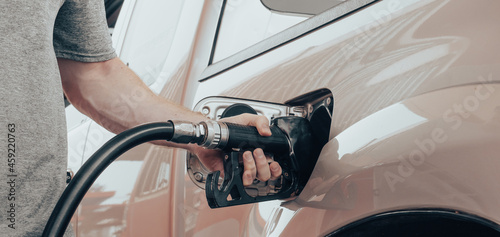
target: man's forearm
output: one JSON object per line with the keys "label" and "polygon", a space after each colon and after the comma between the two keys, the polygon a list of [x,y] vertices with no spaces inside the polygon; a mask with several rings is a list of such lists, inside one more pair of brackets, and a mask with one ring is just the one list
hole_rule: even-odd
{"label": "man's forearm", "polygon": [[154,94],[142,81],[140,78],[117,58],[108,61],[96,63],[85,63],[62,59],[58,59],[64,91],[68,99],[76,108],[113,133],[119,133],[129,128],[146,123],[173,120],[185,120],[193,122],[199,122],[207,119],[202,114],[193,112],[188,109]]}
{"label": "man's forearm", "polygon": [[[164,122],[170,120],[183,120],[197,123],[207,119],[200,113],[193,112],[188,109],[154,94],[132,71],[117,58],[105,62],[93,63],[85,63],[62,59],[58,59],[64,91],[69,101],[79,110],[90,117],[104,127],[112,132],[117,133],[141,124],[155,122]],[[262,150],[256,149],[253,153],[244,154],[246,158],[243,178],[244,184],[251,184],[256,176],[264,181],[270,178],[278,178],[281,174],[281,169],[276,162],[269,164]],[[162,141],[154,143],[188,149],[199,157],[203,164],[211,170],[224,170],[220,152],[202,148],[193,144],[179,144]],[[255,126],[260,134],[264,136],[270,136],[269,122],[266,117],[248,114],[225,118],[226,122]]]}

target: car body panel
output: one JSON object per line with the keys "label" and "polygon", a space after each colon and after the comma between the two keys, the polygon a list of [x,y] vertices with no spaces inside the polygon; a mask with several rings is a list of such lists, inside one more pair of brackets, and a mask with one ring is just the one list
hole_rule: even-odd
{"label": "car body panel", "polygon": [[[390,106],[371,115],[356,123],[332,139],[324,148],[308,184],[296,201],[300,206],[323,209],[336,214],[328,220],[336,225],[321,229],[319,233],[328,233],[339,227],[370,215],[395,210],[418,208],[438,208],[457,210],[479,216],[498,223],[500,222],[499,208],[500,188],[499,184],[491,181],[498,179],[500,134],[498,94],[492,93],[500,88],[499,84],[482,84],[457,87],[427,93]],[[463,106],[465,113],[456,113],[453,108]],[[302,215],[299,210],[295,217],[300,219]]]}
{"label": "car body panel", "polygon": [[[331,133],[332,140],[325,148],[328,155],[322,156],[317,167],[330,167],[313,173],[313,177],[325,177],[323,183],[327,181],[340,186],[330,191],[342,198],[338,199],[331,197],[326,202],[338,202],[333,206],[306,202],[308,186],[297,200],[298,204],[290,204],[292,209],[300,207],[313,207],[327,210],[303,208],[296,212],[291,211],[286,219],[287,227],[280,233],[275,231],[267,234],[301,236],[300,230],[294,227],[300,224],[303,234],[324,235],[345,224],[368,215],[397,208],[424,207],[442,207],[455,208],[464,206],[459,202],[451,206],[447,199],[432,198],[435,194],[430,193],[427,201],[420,195],[422,202],[404,203],[408,196],[387,195],[393,199],[402,199],[400,205],[385,207],[380,200],[373,201],[374,195],[372,190],[377,188],[373,180],[380,182],[382,175],[369,169],[354,170],[344,166],[336,166],[335,152],[328,151],[335,138],[364,119],[374,126],[379,126],[376,120],[369,117],[402,101],[434,91],[439,91],[438,96],[456,96],[456,103],[476,94],[473,89],[461,94],[450,88],[473,84],[480,89],[479,97],[487,97],[493,94],[484,83],[499,83],[500,57],[491,54],[485,57],[479,55],[486,50],[500,52],[499,46],[490,38],[483,37],[485,31],[493,38],[500,39],[500,33],[492,23],[500,20],[494,13],[479,16],[476,12],[491,12],[490,4],[473,4],[463,1],[382,1],[353,14],[347,19],[343,19],[277,48],[202,82],[196,93],[196,100],[218,93],[224,96],[283,103],[295,96],[320,88],[329,88],[334,96],[335,102]],[[343,192],[349,192],[348,187],[333,178],[342,174],[360,182],[356,185],[369,201],[361,202],[341,197]],[[417,131],[433,132],[432,125],[408,132],[414,137],[410,142],[394,144],[410,151],[415,147],[414,139],[418,136]],[[472,206],[463,210],[498,221],[498,217],[489,211],[485,213]],[[447,195],[468,196],[472,190],[449,190]],[[361,130],[357,130],[349,136],[363,136],[363,140],[370,136]],[[455,154],[448,157],[439,157],[444,164],[455,158]],[[483,139],[498,142],[498,136],[486,135]],[[491,104],[489,110],[493,111],[498,101],[488,97]],[[498,163],[495,159],[489,157],[482,165]],[[499,153],[495,145],[488,144],[492,154]],[[434,120],[442,119],[444,111],[436,112]],[[498,199],[490,196],[487,203],[496,205]],[[435,99],[421,107],[431,110]],[[382,16],[379,22],[369,18],[378,14]],[[379,150],[393,155],[388,146]],[[490,180],[487,191],[497,188]],[[281,221],[277,219],[267,221],[274,226]],[[467,24],[461,19],[474,20],[475,24]],[[441,185],[454,178],[441,178]],[[437,169],[446,173],[447,169],[441,164]],[[415,177],[417,182],[428,183],[436,180],[419,180]],[[487,180],[479,179],[474,181],[476,186]],[[348,147],[352,145],[351,137],[346,143]],[[464,147],[457,144],[447,144],[452,147]],[[464,134],[453,134],[459,138]],[[427,192],[437,188],[431,186]],[[443,102],[442,106],[452,106]],[[278,212],[282,207],[275,206]],[[318,220],[326,222],[319,225]],[[482,206],[482,211],[489,209]],[[497,18],[491,22],[491,17]]]}
{"label": "car body panel", "polygon": [[[499,1],[478,1],[406,1],[390,0],[378,1],[346,15],[342,14],[328,20],[334,10],[320,14],[303,22],[301,27],[313,26],[319,22],[328,22],[289,40],[287,34],[277,35],[279,45],[260,51],[259,43],[243,51],[256,51],[249,58],[235,61],[233,55],[211,65],[210,60],[223,0],[165,2],[126,0],[112,37],[120,57],[145,80],[156,93],[191,108],[207,97],[230,97],[281,104],[299,96],[320,89],[331,90],[334,101],[330,140],[324,148],[309,182],[301,194],[294,200],[281,200],[217,209],[208,209],[204,191],[192,182],[186,171],[185,151],[146,144],[125,155],[117,162],[136,161],[137,178],[127,181],[130,191],[129,198],[121,203],[121,211],[114,226],[92,233],[100,235],[136,236],[140,234],[171,236],[323,236],[357,220],[383,212],[413,208],[445,208],[473,214],[500,224],[499,195],[496,170],[500,167],[499,120],[500,44],[500,29],[496,25],[500,22]],[[133,27],[136,18],[145,17],[155,5],[179,10],[174,24],[143,26],[155,33],[128,37],[138,30]],[[163,177],[167,183],[157,186],[157,192],[141,193],[152,182],[143,182],[152,172],[147,169],[160,160],[164,160]],[[102,198],[108,192],[117,186],[104,179],[95,183],[108,189],[94,189],[105,194],[91,194]],[[84,236],[100,226],[87,226],[85,231],[80,222],[77,236]],[[155,46],[161,38],[171,45],[161,47],[155,56]],[[115,103],[134,103],[140,106],[140,101],[133,98]],[[142,51],[144,60],[151,60],[145,67],[138,57]],[[85,220],[80,211],[79,222]],[[103,142],[112,135],[103,135]],[[135,44],[125,41],[135,38]],[[124,174],[112,173],[115,178]]]}

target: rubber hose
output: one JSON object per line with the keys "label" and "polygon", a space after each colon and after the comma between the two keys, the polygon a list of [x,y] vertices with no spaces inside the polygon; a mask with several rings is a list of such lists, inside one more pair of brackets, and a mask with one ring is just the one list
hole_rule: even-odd
{"label": "rubber hose", "polygon": [[64,191],[57,203],[46,225],[42,236],[47,237],[56,237],[63,236],[75,211],[86,193],[101,173],[117,158],[128,150],[143,143],[155,140],[170,140],[174,132],[174,128],[172,122],[161,122],[142,125],[125,131],[117,135],[105,144],[93,155],[89,158],[79,170]]}

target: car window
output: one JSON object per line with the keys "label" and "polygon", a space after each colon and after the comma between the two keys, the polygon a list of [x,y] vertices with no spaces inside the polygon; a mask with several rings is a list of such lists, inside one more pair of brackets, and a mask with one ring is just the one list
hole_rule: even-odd
{"label": "car window", "polygon": [[[316,15],[298,14],[294,14],[287,12],[278,12],[265,7],[260,0],[224,0],[222,5],[220,21],[217,30],[212,54],[207,67],[200,76],[199,81],[204,81],[218,74],[265,53],[306,35],[319,29],[323,26],[330,24],[347,15],[378,1],[380,0],[343,0],[329,9]],[[251,31],[253,28],[260,29]]]}
{"label": "car window", "polygon": [[137,0],[135,3],[134,12],[131,17],[127,30],[127,34],[121,47],[118,51],[120,52],[120,57],[148,86],[152,85],[160,76],[163,67],[171,47],[183,5],[183,1],[172,1],[154,0],[155,4],[150,4],[149,0]]}
{"label": "car window", "polygon": [[108,26],[109,28],[113,28],[115,25],[124,0],[105,0],[106,17],[107,19]]}
{"label": "car window", "polygon": [[211,62],[214,63],[230,56],[254,44],[280,32],[310,17],[310,15],[298,15],[284,14],[280,12],[272,11],[264,6],[260,0],[227,0],[223,2],[219,29],[216,38],[215,48]]}

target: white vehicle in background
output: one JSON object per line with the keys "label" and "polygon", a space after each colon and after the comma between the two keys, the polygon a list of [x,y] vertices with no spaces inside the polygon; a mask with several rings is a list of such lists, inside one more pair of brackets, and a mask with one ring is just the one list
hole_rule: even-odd
{"label": "white vehicle in background", "polygon": [[[281,116],[300,116],[310,119],[320,152],[317,161],[312,157],[313,172],[298,196],[290,200],[277,200],[210,210],[205,196],[204,183],[208,173],[196,157],[183,150],[145,144],[131,150],[109,166],[87,194],[72,220],[77,236],[442,236],[500,236],[500,66],[500,1],[398,0],[292,0],[288,1],[272,0],[125,0],[113,33],[114,45],[119,56],[154,92],[218,120],[225,109],[234,104],[245,104],[271,119]],[[82,163],[113,135],[68,105],[69,171],[77,172]],[[110,101],[116,105],[141,106],[140,94]]]}

